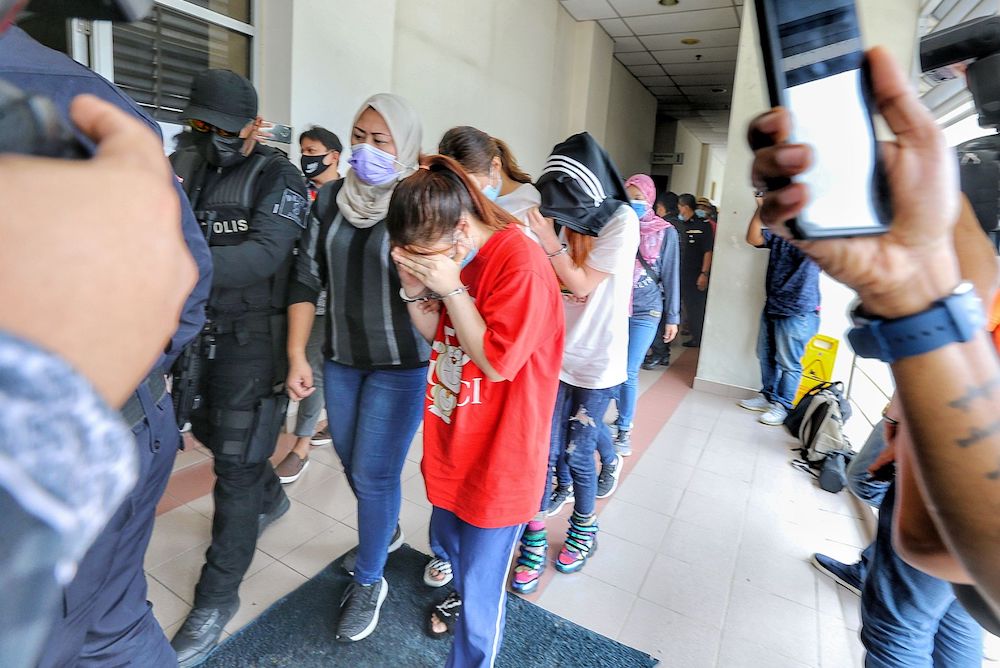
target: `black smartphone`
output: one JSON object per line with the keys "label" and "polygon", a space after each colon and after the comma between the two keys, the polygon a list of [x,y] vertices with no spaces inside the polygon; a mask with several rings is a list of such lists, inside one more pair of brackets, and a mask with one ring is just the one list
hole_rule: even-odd
{"label": "black smartphone", "polygon": [[292,128],[287,125],[273,123],[265,121],[258,131],[258,138],[268,141],[290,144],[292,140]]}
{"label": "black smartphone", "polygon": [[[792,233],[799,239],[812,239],[880,234],[888,230],[892,218],[888,186],[879,157],[873,121],[873,104],[854,0],[755,0],[764,67],[771,104],[787,108],[794,118],[791,142],[809,144],[813,150],[813,163],[809,170],[795,178],[809,187],[810,201],[798,218],[788,223]],[[782,183],[769,184],[770,190],[782,187]]]}

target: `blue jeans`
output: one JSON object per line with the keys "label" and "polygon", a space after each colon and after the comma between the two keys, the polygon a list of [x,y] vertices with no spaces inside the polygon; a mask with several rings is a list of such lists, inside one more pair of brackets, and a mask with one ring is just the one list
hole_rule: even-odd
{"label": "blue jeans", "polygon": [[398,520],[401,503],[401,474],[407,452],[423,415],[426,369],[369,371],[358,369],[328,361],[325,365],[325,394],[330,430],[335,449],[358,502],[359,548],[354,578],[362,585],[378,582],[382,576],[388,548]]}
{"label": "blue jeans", "polygon": [[856,455],[847,469],[848,486],[851,492],[858,498],[874,508],[879,508],[891,482],[873,480],[868,470],[885,448],[884,431],[884,421],[880,420],[873,428],[863,447]]}
{"label": "blue jeans", "polygon": [[628,378],[620,387],[618,398],[618,414],[617,426],[619,430],[631,430],[633,426],[635,410],[638,396],[638,377],[641,364],[657,333],[658,321],[647,316],[638,316],[629,318],[629,336],[627,370]]}
{"label": "blue jeans", "polygon": [[[598,425],[599,430],[597,443],[596,447],[602,466],[610,464],[615,460],[617,454],[615,448],[614,441],[611,435],[608,425],[601,419]],[[558,484],[562,486],[569,486],[573,481],[569,466],[568,458],[564,457],[560,457],[556,463],[556,472]],[[620,387],[613,388],[615,393],[620,392]],[[613,393],[612,398],[616,397]]]}
{"label": "blue jeans", "polygon": [[[560,381],[553,419],[550,446],[550,471],[555,467],[559,471],[560,460],[564,461],[574,487],[575,509],[578,514],[589,515],[593,513],[596,501],[597,477],[594,454],[600,440],[605,438],[610,444],[610,435],[603,419],[611,400],[617,391],[617,387],[596,390],[575,387]],[[547,494],[543,499],[543,511],[547,503]],[[564,479],[560,476],[561,485]]]}
{"label": "blue jeans", "polygon": [[[874,508],[879,508],[891,483],[887,481],[874,481],[868,469],[885,449],[884,430],[884,422],[880,420],[873,428],[863,447],[855,456],[847,468],[848,487],[855,496]],[[853,567],[857,569],[857,574],[860,581],[864,582],[871,564],[876,545],[874,541],[862,551],[859,561]]]}
{"label": "blue jeans", "polygon": [[862,622],[861,639],[867,650],[866,668],[978,668],[982,665],[982,630],[956,599],[951,584],[926,574],[906,564],[893,549],[891,533],[895,502],[895,486],[894,482],[887,491],[880,510],[878,529],[868,573],[863,585],[861,606]]}
{"label": "blue jeans", "polygon": [[800,383],[802,371],[801,358],[810,339],[817,333],[820,321],[818,313],[812,313],[782,317],[774,317],[762,312],[757,347],[757,353],[760,365],[763,386],[762,394],[769,402],[782,404],[787,409],[792,408],[794,399]]}

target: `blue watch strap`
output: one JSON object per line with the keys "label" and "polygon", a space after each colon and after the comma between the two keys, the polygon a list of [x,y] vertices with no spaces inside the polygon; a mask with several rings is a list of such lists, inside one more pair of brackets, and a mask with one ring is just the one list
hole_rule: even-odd
{"label": "blue watch strap", "polygon": [[924,354],[953,343],[970,341],[986,324],[982,304],[969,283],[963,283],[953,294],[932,304],[927,310],[910,316],[891,320],[869,319],[855,315],[856,327],[847,334],[855,353],[862,357],[879,359],[890,364],[903,358]]}

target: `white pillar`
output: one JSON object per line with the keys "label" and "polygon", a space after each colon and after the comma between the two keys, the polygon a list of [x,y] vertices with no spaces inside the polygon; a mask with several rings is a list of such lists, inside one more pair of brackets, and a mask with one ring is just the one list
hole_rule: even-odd
{"label": "white pillar", "polygon": [[[769,107],[761,63],[754,5],[748,1],[744,9],[732,106],[725,174],[704,333],[695,388],[741,396],[760,387],[759,367],[755,352],[760,313],[764,303],[764,282],[767,259],[766,251],[751,248],[744,242],[747,224],[755,209],[749,175],[752,157],[745,140],[748,122]],[[919,12],[918,1],[858,0],[862,31],[867,45],[885,45],[908,69],[913,62]],[[852,295],[844,288],[826,277],[821,286],[823,304],[821,332],[842,340],[836,376],[846,381],[846,368],[850,361],[850,353],[843,335],[847,325],[845,309]],[[845,202],[845,215],[850,215],[851,205]]]}

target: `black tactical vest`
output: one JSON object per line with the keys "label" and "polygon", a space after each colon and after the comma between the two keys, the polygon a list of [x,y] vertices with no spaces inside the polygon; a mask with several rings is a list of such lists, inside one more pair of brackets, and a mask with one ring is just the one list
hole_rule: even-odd
{"label": "black tactical vest", "polygon": [[[258,181],[261,175],[274,161],[286,159],[283,154],[269,147],[261,147],[237,166],[220,170],[207,164],[195,148],[188,147],[175,152],[170,158],[175,171],[187,193],[196,218],[201,226],[210,247],[238,245],[248,240],[251,227]],[[283,311],[287,305],[287,291],[292,259],[291,254],[274,275],[259,283],[241,288],[212,288],[208,306],[214,319],[234,319],[257,313],[267,315]]]}

